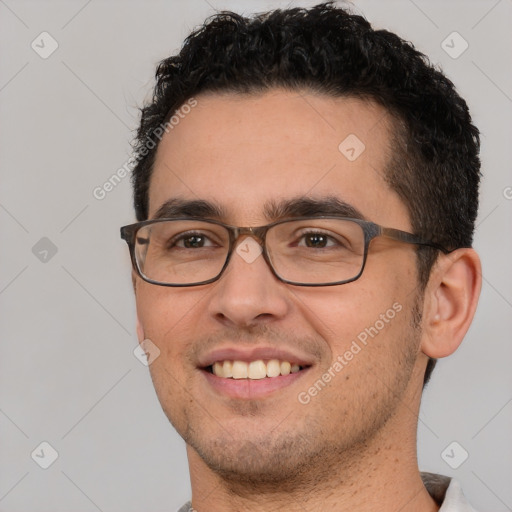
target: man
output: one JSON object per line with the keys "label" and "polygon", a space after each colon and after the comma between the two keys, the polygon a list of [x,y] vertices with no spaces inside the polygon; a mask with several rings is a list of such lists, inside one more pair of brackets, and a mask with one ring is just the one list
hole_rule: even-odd
{"label": "man", "polygon": [[136,145],[137,164],[133,174],[135,207],[138,223],[121,229],[131,251],[138,318],[137,335],[149,358],[153,384],[166,415],[187,444],[193,500],[182,511],[354,511],[471,511],[457,483],[444,477],[419,473],[416,455],[416,433],[421,394],[437,358],[448,356],[458,348],[473,318],[481,285],[480,260],[471,246],[478,201],[479,139],[465,103],[448,80],[409,44],[387,31],[374,31],[367,21],[329,3],[309,9],[280,10],[247,19],[232,13],[218,14],[189,36],[180,52],[159,64],[153,101],[143,109]]}

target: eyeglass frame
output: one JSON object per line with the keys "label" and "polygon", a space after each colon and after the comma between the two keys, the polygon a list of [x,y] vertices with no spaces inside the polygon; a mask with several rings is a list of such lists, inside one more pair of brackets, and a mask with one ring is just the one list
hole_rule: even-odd
{"label": "eyeglass frame", "polygon": [[[153,285],[179,288],[199,286],[212,283],[220,279],[229,263],[240,236],[247,235],[260,241],[263,256],[273,275],[281,282],[295,286],[313,287],[328,286],[336,286],[353,282],[360,278],[365,268],[367,259],[370,242],[375,238],[381,236],[400,242],[433,248],[447,254],[456,249],[447,249],[443,246],[432,241],[423,239],[414,234],[399,229],[384,227],[373,222],[360,219],[336,215],[328,215],[326,216],[304,216],[281,219],[266,225],[251,227],[242,227],[229,225],[215,219],[207,219],[199,217],[183,217],[151,219],[127,225],[120,228],[120,237],[128,243],[132,265],[141,279]],[[287,280],[278,275],[268,254],[266,243],[267,232],[274,226],[289,222],[316,219],[336,219],[354,222],[362,228],[364,235],[364,248],[363,259],[360,271],[355,277],[346,280],[329,283],[300,283]],[[143,227],[148,225],[172,221],[194,221],[194,220],[217,225],[225,228],[229,234],[229,245],[225,262],[218,274],[213,278],[203,281],[189,284],[185,283],[165,283],[153,280],[144,275],[138,264],[135,252],[135,238],[138,231]]]}

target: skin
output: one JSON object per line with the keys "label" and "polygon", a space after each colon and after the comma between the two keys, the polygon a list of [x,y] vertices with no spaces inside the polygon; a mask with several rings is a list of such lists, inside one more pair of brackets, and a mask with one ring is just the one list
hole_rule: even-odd
{"label": "skin", "polygon": [[[157,394],[167,417],[187,443],[192,489],[192,505],[198,511],[266,511],[284,507],[288,511],[353,510],[364,511],[439,510],[421,482],[416,460],[416,432],[424,372],[428,357],[443,357],[455,351],[471,322],[480,288],[480,262],[472,249],[461,249],[439,258],[423,296],[418,289],[415,247],[381,238],[373,240],[364,273],[357,281],[340,286],[313,288],[290,286],[276,279],[261,256],[249,264],[235,253],[225,274],[215,283],[191,288],[167,288],[146,283],[134,274],[139,340],[149,338],[162,352],[149,368]],[[170,198],[213,200],[225,209],[224,223],[240,226],[259,226],[273,221],[265,216],[263,206],[270,198],[276,201],[300,197],[321,198],[334,195],[358,208],[367,219],[388,227],[412,231],[407,207],[382,179],[392,149],[389,142],[393,126],[384,109],[368,101],[323,96],[308,92],[274,90],[256,95],[199,95],[197,106],[161,140],[149,190],[149,219]],[[201,356],[213,349],[228,347],[252,348],[263,345],[297,351],[313,363],[309,369],[287,386],[259,399],[235,399],[214,390],[198,367]],[[403,308],[307,405],[297,401],[298,394],[309,389],[349,348],[360,332],[372,325],[396,302]],[[367,148],[353,163],[337,149],[348,134],[356,134]],[[414,319],[415,307],[422,314],[421,326]]]}

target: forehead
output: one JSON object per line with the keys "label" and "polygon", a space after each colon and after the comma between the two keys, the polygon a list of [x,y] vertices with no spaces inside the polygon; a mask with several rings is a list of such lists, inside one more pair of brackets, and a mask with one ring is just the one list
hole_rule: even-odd
{"label": "forehead", "polygon": [[334,196],[360,210],[368,219],[383,223],[382,214],[390,226],[409,228],[407,209],[383,179],[391,157],[390,137],[392,128],[390,117],[384,109],[372,102],[353,98],[336,98],[309,92],[272,90],[257,94],[218,94],[198,95],[197,105],[181,116],[179,121],[164,135],[158,149],[149,191],[149,213],[150,219],[163,203],[169,199],[206,200],[221,206],[226,215],[226,221],[246,225],[267,221],[265,205],[300,197],[317,199]]}

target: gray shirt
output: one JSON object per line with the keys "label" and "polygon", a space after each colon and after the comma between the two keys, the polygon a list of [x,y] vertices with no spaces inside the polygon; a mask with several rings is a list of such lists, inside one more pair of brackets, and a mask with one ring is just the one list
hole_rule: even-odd
{"label": "gray shirt", "polygon": [[[448,477],[431,473],[424,473],[421,476],[427,490],[432,497],[440,507],[439,512],[476,512],[467,501],[463,493],[459,482]],[[189,501],[180,508],[178,512],[195,512]]]}

